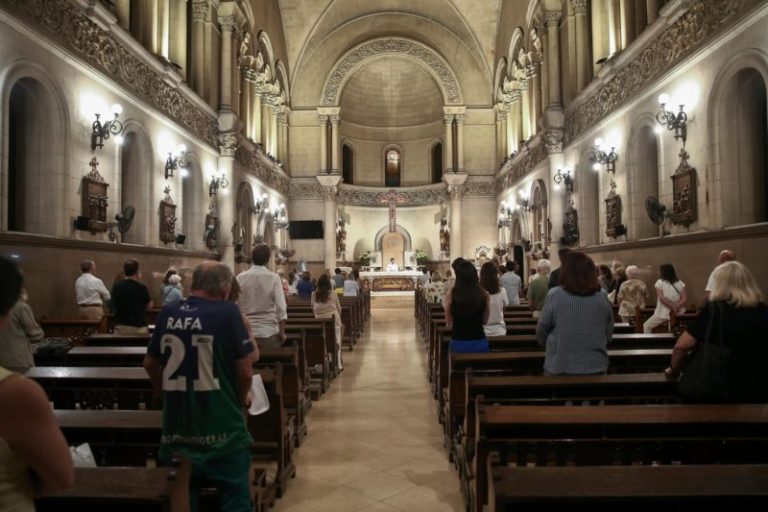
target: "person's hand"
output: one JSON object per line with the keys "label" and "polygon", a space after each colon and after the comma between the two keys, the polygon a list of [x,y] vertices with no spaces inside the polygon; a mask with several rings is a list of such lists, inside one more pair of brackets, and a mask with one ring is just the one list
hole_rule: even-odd
{"label": "person's hand", "polygon": [[286,333],[284,331],[280,331],[279,335],[281,342],[282,343],[284,343],[286,341],[287,337]]}
{"label": "person's hand", "polygon": [[668,367],[664,372],[665,377],[670,380],[676,380],[678,379],[680,375],[680,371],[671,367]]}
{"label": "person's hand", "polygon": [[243,405],[246,409],[250,409],[250,408],[252,401],[251,391],[250,390],[243,401]]}

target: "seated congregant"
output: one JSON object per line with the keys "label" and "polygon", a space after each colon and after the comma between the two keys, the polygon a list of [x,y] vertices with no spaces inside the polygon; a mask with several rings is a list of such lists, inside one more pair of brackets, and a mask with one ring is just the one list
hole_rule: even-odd
{"label": "seated congregant", "polygon": [[358,281],[357,272],[354,270],[350,270],[352,271],[348,272],[343,284],[343,296],[358,296],[360,291],[360,287]]}
{"label": "seated congregant", "polygon": [[390,272],[395,272],[399,271],[399,267],[396,263],[394,258],[390,258],[390,262],[387,266],[387,271]]}
{"label": "seated congregant", "polygon": [[302,274],[301,279],[296,286],[297,294],[300,298],[305,299],[310,299],[312,294],[316,288],[315,284],[311,280],[311,276],[309,272],[305,270]]}
{"label": "seated congregant", "polygon": [[509,302],[506,290],[500,286],[498,272],[496,264],[492,262],[485,262],[481,268],[480,277],[480,283],[483,288],[489,295],[489,312],[488,319],[484,326],[485,336],[502,336],[506,335],[506,326],[504,318],[504,311]]}
{"label": "seated congregant", "polygon": [[483,326],[488,323],[490,308],[490,295],[481,287],[475,266],[470,261],[462,260],[456,266],[455,283],[449,293],[447,293],[443,303],[446,314],[446,325],[451,329],[450,352],[488,352],[489,346]]}
{"label": "seated congregant", "polygon": [[565,255],[561,264],[560,285],[550,290],[537,325],[536,333],[539,344],[545,346],[545,358],[544,369],[546,374],[558,375],[601,374],[607,372],[608,364],[607,346],[612,337],[613,327],[613,311],[606,294],[601,288],[594,262],[585,254],[572,251]]}

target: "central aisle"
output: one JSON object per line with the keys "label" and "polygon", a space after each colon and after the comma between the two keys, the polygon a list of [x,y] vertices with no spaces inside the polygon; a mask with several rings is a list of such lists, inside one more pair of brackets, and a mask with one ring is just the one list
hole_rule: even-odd
{"label": "central aisle", "polygon": [[442,447],[442,431],[436,418],[435,407],[426,378],[424,349],[416,328],[412,298],[373,298],[371,316],[362,339],[353,352],[344,351],[345,368],[340,377],[332,383],[330,391],[314,404],[308,418],[309,436],[296,452],[297,477],[289,482],[285,496],[278,500],[274,510],[278,512],[463,511],[463,506],[458,479]]}

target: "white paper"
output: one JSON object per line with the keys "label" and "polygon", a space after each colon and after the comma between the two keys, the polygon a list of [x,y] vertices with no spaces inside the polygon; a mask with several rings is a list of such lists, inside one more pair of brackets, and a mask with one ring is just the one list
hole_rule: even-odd
{"label": "white paper", "polygon": [[256,374],[252,376],[251,389],[249,393],[250,402],[249,414],[254,416],[262,414],[269,410],[269,403],[266,391],[260,374]]}

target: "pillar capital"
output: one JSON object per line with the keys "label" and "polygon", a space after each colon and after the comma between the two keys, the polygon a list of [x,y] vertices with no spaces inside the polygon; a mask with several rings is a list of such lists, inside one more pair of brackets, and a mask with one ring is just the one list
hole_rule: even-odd
{"label": "pillar capital", "polygon": [[318,116],[319,122],[321,126],[325,126],[328,123],[329,117],[328,115],[322,115],[322,114]]}
{"label": "pillar capital", "polygon": [[570,0],[570,4],[574,14],[578,15],[582,14],[586,14],[588,6],[587,4],[587,0]]}
{"label": "pillar capital", "polygon": [[338,126],[338,125],[340,122],[340,116],[338,115],[330,115],[328,117],[330,121],[333,126]]}
{"label": "pillar capital", "polygon": [[338,194],[338,186],[342,180],[342,176],[337,174],[320,174],[315,177],[323,188],[323,196],[327,199],[335,199]]}
{"label": "pillar capital", "polygon": [[561,11],[557,10],[544,10],[542,13],[542,18],[544,23],[546,27],[550,30],[558,28],[562,15]]}
{"label": "pillar capital", "polygon": [[237,22],[236,24],[236,19],[234,15],[228,15],[224,16],[218,16],[218,22],[221,28],[222,32],[234,33]]}
{"label": "pillar capital", "polygon": [[208,0],[192,0],[192,22],[203,22],[207,20],[210,9],[209,2]]}
{"label": "pillar capital", "polygon": [[457,124],[464,124],[465,120],[465,114],[456,114],[455,117]]}
{"label": "pillar capital", "polygon": [[454,118],[454,114],[444,114],[443,117],[443,123],[446,125],[451,125],[453,122]]}

